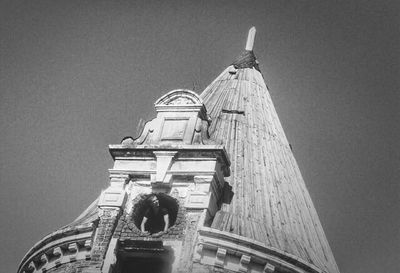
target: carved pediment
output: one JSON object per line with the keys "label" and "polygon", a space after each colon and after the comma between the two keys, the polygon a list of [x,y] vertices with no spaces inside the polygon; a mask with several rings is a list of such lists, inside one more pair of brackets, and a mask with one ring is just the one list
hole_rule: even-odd
{"label": "carved pediment", "polygon": [[180,105],[191,104],[195,104],[195,103],[191,98],[185,97],[179,97],[175,98],[166,103],[168,105]]}
{"label": "carved pediment", "polygon": [[155,102],[156,109],[159,106],[163,106],[172,105],[176,106],[185,105],[195,105],[200,106],[204,105],[201,99],[197,94],[192,91],[185,89],[177,89],[167,93],[167,94],[163,96]]}
{"label": "carved pediment", "polygon": [[135,139],[128,137],[123,139],[122,144],[126,146],[145,145],[175,145],[184,144],[188,145],[193,144],[197,145],[202,144],[209,144],[208,128],[210,121],[201,98],[195,92],[184,89],[178,89],[169,92],[160,98],[155,102],[155,106],[157,113],[157,117],[146,123],[141,135]]}

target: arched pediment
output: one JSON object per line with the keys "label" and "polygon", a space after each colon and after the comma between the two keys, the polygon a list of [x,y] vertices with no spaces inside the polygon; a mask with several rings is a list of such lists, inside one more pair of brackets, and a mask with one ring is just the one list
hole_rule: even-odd
{"label": "arched pediment", "polygon": [[194,92],[190,90],[184,89],[177,89],[171,91],[164,95],[155,102],[155,106],[167,106],[192,105],[196,105],[200,106],[203,105],[202,99]]}

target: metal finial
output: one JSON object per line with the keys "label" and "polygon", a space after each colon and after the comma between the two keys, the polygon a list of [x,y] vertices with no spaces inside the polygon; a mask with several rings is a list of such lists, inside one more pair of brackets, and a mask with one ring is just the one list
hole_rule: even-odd
{"label": "metal finial", "polygon": [[245,49],[246,50],[250,51],[253,50],[254,40],[255,40],[256,28],[253,26],[254,27],[250,28],[248,35],[247,41]]}

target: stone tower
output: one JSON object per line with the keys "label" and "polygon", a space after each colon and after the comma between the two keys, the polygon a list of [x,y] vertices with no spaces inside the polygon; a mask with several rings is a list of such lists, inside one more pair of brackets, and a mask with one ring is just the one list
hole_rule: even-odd
{"label": "stone tower", "polygon": [[200,96],[189,90],[180,89],[169,92],[155,102],[156,118],[146,123],[139,137],[135,139],[126,136],[120,144],[108,146],[115,165],[110,170],[110,183],[108,188],[72,223],[46,236],[32,247],[21,261],[18,273],[48,272],[70,272],[113,273],[146,272],[158,273],[195,272],[203,273],[216,272],[285,272],[340,273],[305,185],[273,105],[253,51],[255,31],[252,27],[244,52],[215,79]]}

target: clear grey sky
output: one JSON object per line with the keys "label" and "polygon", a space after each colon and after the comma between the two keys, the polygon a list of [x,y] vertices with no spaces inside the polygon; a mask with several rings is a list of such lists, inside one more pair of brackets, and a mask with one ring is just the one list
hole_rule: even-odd
{"label": "clear grey sky", "polygon": [[124,136],[136,135],[139,118],[148,119],[154,116],[153,103],[161,95],[175,88],[188,88],[200,92],[244,49],[248,29],[254,25],[257,29],[255,52],[278,113],[299,165],[339,267],[342,273],[400,273],[400,189],[399,185],[400,63],[399,22],[400,6],[398,1],[122,1],[41,1],[15,1],[0,1],[0,117],[1,249],[0,262],[3,272],[15,272],[19,261],[30,247],[45,235],[70,222],[93,201],[108,184],[107,170],[113,165],[106,145],[119,143]]}

